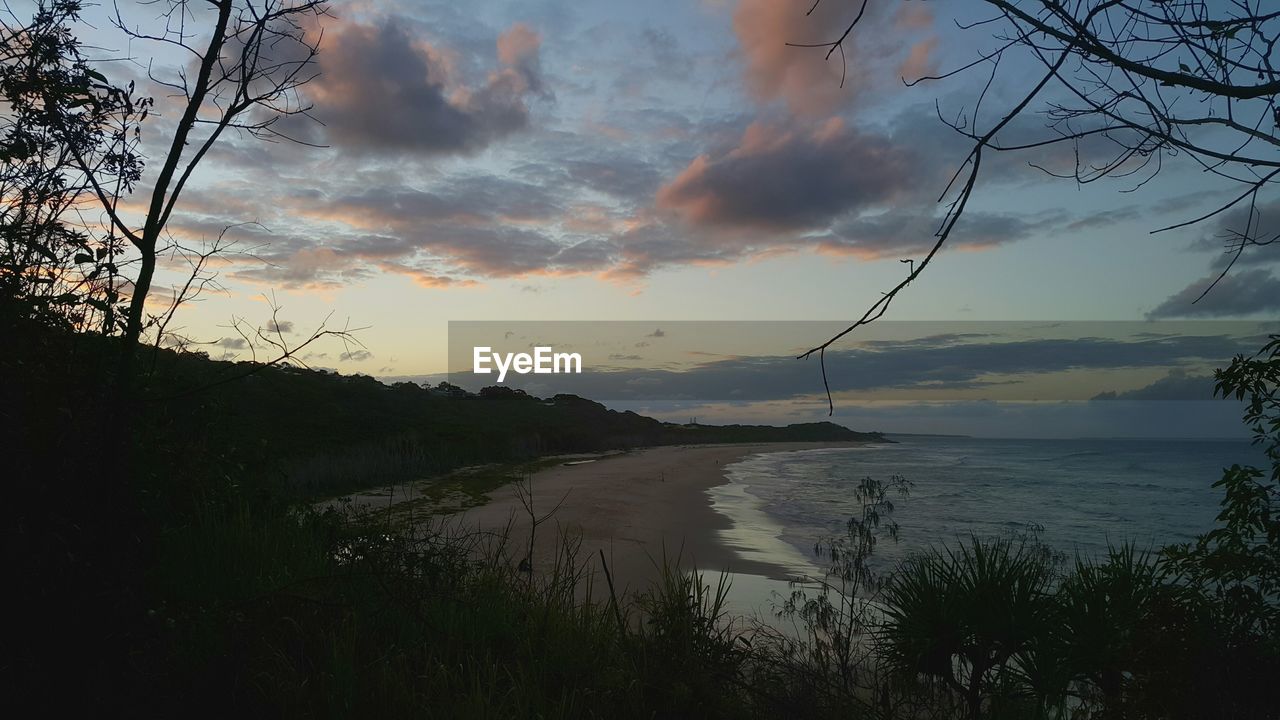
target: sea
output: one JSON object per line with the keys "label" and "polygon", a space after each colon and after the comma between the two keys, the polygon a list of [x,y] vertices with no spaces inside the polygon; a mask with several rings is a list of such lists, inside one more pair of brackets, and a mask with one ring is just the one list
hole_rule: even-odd
{"label": "sea", "polygon": [[[889,490],[893,511],[881,520],[898,524],[897,541],[884,537],[875,545],[874,568],[888,572],[911,552],[954,545],[970,536],[1032,538],[1054,550],[1061,558],[1096,557],[1125,542],[1154,551],[1167,544],[1190,541],[1212,528],[1222,494],[1212,486],[1233,463],[1267,467],[1261,450],[1246,440],[1136,439],[989,439],[931,436],[889,436],[898,442],[851,447],[756,454],[726,467],[727,483],[710,490],[713,507],[733,521],[720,539],[742,556],[786,569],[786,577],[821,576],[825,564],[814,552],[818,542],[845,534],[849,517],[862,512],[855,491],[864,477],[907,491]],[[785,578],[734,577],[733,607],[751,615],[768,612],[775,596],[789,592]]]}

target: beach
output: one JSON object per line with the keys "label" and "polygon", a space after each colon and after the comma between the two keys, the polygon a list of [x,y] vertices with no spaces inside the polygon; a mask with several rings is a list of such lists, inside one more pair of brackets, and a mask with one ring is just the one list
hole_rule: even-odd
{"label": "beach", "polygon": [[[657,447],[561,464],[536,473],[530,478],[535,516],[541,518],[554,510],[550,517],[539,524],[534,542],[533,563],[535,574],[553,566],[563,536],[580,537],[579,560],[587,563],[593,574],[594,595],[605,587],[600,558],[603,553],[618,594],[646,589],[658,576],[663,553],[686,569],[719,570],[779,579],[787,578],[793,569],[761,560],[744,558],[720,537],[720,531],[730,528],[730,520],[713,509],[707,490],[727,482],[725,466],[757,453],[858,446],[856,442],[799,442]],[[452,516],[461,528],[500,532],[510,524],[511,537],[521,550],[527,546],[531,521],[514,484],[490,493],[490,502]]]}

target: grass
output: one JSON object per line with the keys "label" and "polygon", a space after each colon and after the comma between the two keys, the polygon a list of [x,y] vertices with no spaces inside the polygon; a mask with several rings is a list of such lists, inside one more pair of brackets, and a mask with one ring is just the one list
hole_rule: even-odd
{"label": "grass", "polygon": [[[552,456],[517,462],[495,463],[461,468],[438,476],[409,481],[396,485],[361,491],[353,496],[349,494],[330,499],[323,504],[342,504],[346,499],[357,497],[365,511],[378,516],[388,525],[398,527],[435,515],[456,513],[488,503],[493,492],[507,486],[527,479],[541,471],[562,465],[567,461],[563,456]],[[594,456],[600,459],[626,454],[626,450]]]}
{"label": "grass", "polygon": [[658,587],[634,600],[616,599],[623,615],[642,614],[648,622],[621,622],[615,605],[579,600],[585,576],[572,542],[562,543],[564,559],[534,583],[505,562],[497,546],[482,552],[476,535],[447,535],[430,526],[388,534],[334,512],[284,512],[270,518],[243,508],[224,515],[207,514],[166,538],[156,569],[157,586],[169,600],[152,613],[152,625],[166,639],[164,671],[175,708],[184,706],[183,697],[200,697],[208,712],[253,716],[338,717],[362,716],[487,717],[742,717],[748,706],[739,691],[726,691],[718,679],[739,661],[732,636],[723,627],[723,590],[704,588],[700,577],[667,568]]}
{"label": "grass", "polygon": [[[524,398],[439,399],[416,388],[387,389],[372,381],[277,372],[195,400],[148,404],[125,449],[107,443],[113,407],[79,403],[83,387],[95,387],[94,362],[40,336],[11,345],[30,359],[0,358],[15,381],[0,387],[16,426],[6,467],[15,479],[5,511],[5,555],[17,608],[10,611],[0,666],[0,712],[7,716],[259,717],[848,718],[1043,717],[1065,705],[1030,696],[1057,672],[1050,653],[1071,650],[1073,682],[1097,716],[1277,718],[1271,692],[1280,654],[1275,642],[1278,573],[1275,477],[1250,468],[1227,471],[1220,527],[1171,555],[1179,580],[1150,597],[1134,590],[1133,557],[1109,558],[1107,569],[1081,570],[1066,604],[1034,635],[1004,622],[1016,606],[1027,623],[1038,623],[1040,583],[1009,582],[1023,565],[1017,554],[978,546],[937,558],[943,572],[917,576],[929,597],[935,574],[948,576],[942,596],[964,601],[939,607],[901,602],[900,630],[929,623],[908,663],[927,672],[894,672],[863,651],[862,639],[882,640],[840,596],[802,617],[802,641],[736,622],[724,614],[724,588],[666,565],[656,585],[640,596],[594,603],[575,543],[564,539],[560,559],[532,578],[510,560],[525,554],[511,538],[449,533],[427,519],[434,510],[480,503],[496,488],[559,461],[538,455],[669,441],[671,429],[572,399],[552,407]],[[413,483],[417,500],[388,516],[316,509],[317,499],[370,483]],[[857,561],[837,576],[856,579],[885,497],[869,490],[861,497],[868,512],[849,524],[852,544],[828,546]],[[981,659],[977,703],[929,676],[963,655]],[[129,458],[127,483],[106,483],[116,454]],[[1070,621],[1074,643],[1095,638],[1094,647],[1072,647],[1055,631]],[[506,424],[490,437],[476,431],[497,416]],[[981,656],[971,652],[979,634],[992,639]],[[479,459],[511,461],[458,471]],[[344,422],[332,423],[333,407],[344,407]],[[564,427],[551,435],[546,420],[558,418]],[[387,440],[387,429],[419,427]],[[1119,671],[1119,690],[1105,686]]]}

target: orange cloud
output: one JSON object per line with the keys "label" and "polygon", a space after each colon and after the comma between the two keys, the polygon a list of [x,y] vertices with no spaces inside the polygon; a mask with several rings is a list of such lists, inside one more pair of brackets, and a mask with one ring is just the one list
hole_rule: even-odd
{"label": "orange cloud", "polygon": [[898,80],[890,73],[897,67],[926,68],[933,42],[913,46],[904,60],[902,51],[911,41],[911,36],[933,26],[933,13],[917,3],[906,3],[900,10],[888,11],[889,3],[868,2],[856,28],[843,41],[840,49],[830,52],[831,46],[857,16],[862,3],[823,2],[770,0],[741,0],[734,11],[733,25],[745,62],[744,75],[749,94],[761,104],[782,100],[792,113],[812,118],[828,116],[870,90]]}
{"label": "orange cloud", "polygon": [[937,44],[937,37],[935,36],[914,44],[908,55],[899,68],[899,75],[908,81],[914,80],[926,76],[937,75],[936,66],[933,59],[933,53]]}
{"label": "orange cloud", "polygon": [[541,44],[540,34],[524,23],[517,23],[508,30],[500,35],[497,41],[498,58],[504,65],[517,66],[537,57]]}
{"label": "orange cloud", "polygon": [[806,16],[800,4],[775,0],[742,0],[734,11],[733,26],[746,60],[745,77],[748,89],[755,99],[764,102],[783,99],[793,112],[810,115],[826,114],[847,100],[860,84],[860,77],[847,78],[846,87],[840,88],[842,69],[838,53],[828,61],[824,59],[825,50],[791,47],[787,43],[814,43],[830,41],[839,30],[843,6],[839,3],[820,3],[812,15]]}
{"label": "orange cloud", "polygon": [[394,263],[387,262],[378,264],[379,268],[385,272],[404,275],[410,278],[421,287],[429,289],[458,288],[475,287],[480,284],[475,280],[464,278],[456,278],[448,276],[435,274],[431,272]]}
{"label": "orange cloud", "polygon": [[894,26],[908,30],[926,30],[933,27],[934,15],[931,9],[919,2],[905,2],[900,4],[894,16]]}
{"label": "orange cloud", "polygon": [[910,186],[914,163],[910,153],[881,136],[865,135],[847,128],[839,118],[833,118],[806,133],[757,123],[748,126],[737,147],[720,156],[700,155],[657,193],[657,207],[673,212],[694,225],[781,230],[799,230],[825,227],[833,219],[850,211],[892,199]]}

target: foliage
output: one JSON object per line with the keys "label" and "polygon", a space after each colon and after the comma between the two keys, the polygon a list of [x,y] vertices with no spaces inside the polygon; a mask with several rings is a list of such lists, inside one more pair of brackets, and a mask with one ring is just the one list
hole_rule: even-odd
{"label": "foliage", "polygon": [[1244,420],[1272,463],[1270,472],[1234,464],[1214,486],[1223,492],[1218,524],[1191,543],[1166,547],[1153,554],[1127,546],[1111,549],[1101,562],[1078,558],[1072,567],[1056,575],[1040,551],[975,539],[955,550],[936,550],[909,559],[892,578],[885,593],[887,622],[882,635],[885,660],[907,676],[940,677],[966,704],[968,717],[998,716],[1030,698],[1016,713],[1026,718],[1073,712],[1073,716],[1151,718],[1272,718],[1280,714],[1269,688],[1280,669],[1280,497],[1280,426],[1275,395],[1280,371],[1280,338],[1274,337],[1255,357],[1238,357],[1217,375],[1219,395],[1246,401]]}
{"label": "foliage", "polygon": [[0,122],[0,309],[8,316],[68,327],[115,332],[124,283],[121,266],[122,242],[111,227],[101,227],[89,205],[103,202],[113,206],[132,191],[144,165],[136,151],[137,123],[146,117],[151,101],[133,98],[132,87],[118,88],[92,66],[68,26],[79,19],[80,3],[75,0],[55,0],[40,4],[29,25],[0,29],[0,100],[7,109]]}
{"label": "foliage", "polygon": [[1019,658],[1033,652],[1036,634],[1052,624],[1052,607],[1046,595],[1052,574],[1047,556],[1033,545],[1002,539],[987,542],[974,539],[954,550],[926,553],[907,560],[885,592],[887,622],[882,637],[887,662],[897,671],[938,677],[964,698],[970,718],[980,717],[984,698],[1002,688],[1009,675],[1017,671]]}
{"label": "foliage", "polygon": [[[930,85],[968,76],[967,101],[951,103],[939,87],[931,97],[939,121],[967,146],[954,173],[938,189],[938,216],[932,236],[911,239],[928,250],[906,261],[908,272],[873,300],[852,324],[800,356],[825,358],[825,350],[850,333],[885,316],[896,299],[931,266],[958,227],[963,232],[965,210],[997,153],[1016,153],[1049,177],[1084,185],[1109,180],[1120,183],[1122,192],[1137,192],[1170,167],[1199,174],[1224,190],[1206,210],[1193,206],[1152,231],[1157,234],[1212,222],[1220,228],[1213,234],[1225,240],[1226,262],[1205,282],[1198,302],[1229,274],[1245,254],[1278,242],[1280,234],[1262,218],[1280,188],[1280,106],[1280,73],[1273,56],[1280,39],[1280,16],[1263,0],[1154,0],[1145,3],[1102,0],[980,0],[965,4],[966,20],[956,20],[954,30],[975,37],[939,70],[901,79],[907,86]],[[878,11],[893,3],[883,0],[860,0],[848,3],[818,0],[792,9],[816,20],[826,15],[838,24],[820,30],[829,40],[795,44],[830,61],[848,62],[863,44],[857,39]]]}

